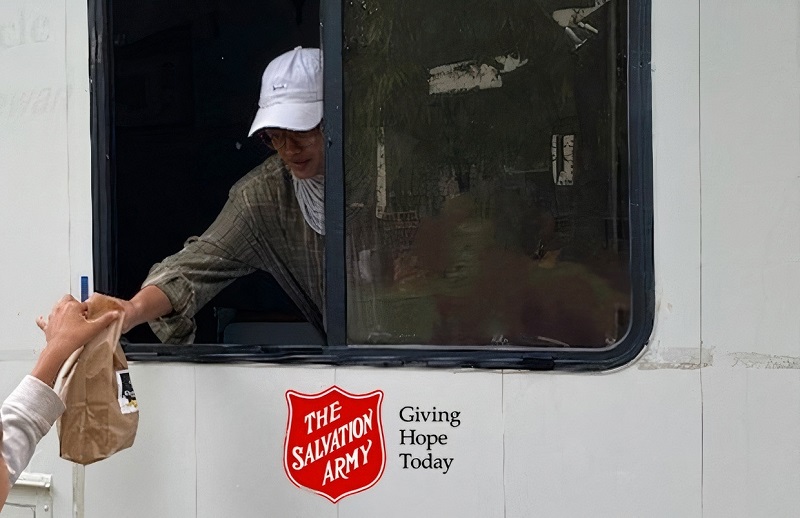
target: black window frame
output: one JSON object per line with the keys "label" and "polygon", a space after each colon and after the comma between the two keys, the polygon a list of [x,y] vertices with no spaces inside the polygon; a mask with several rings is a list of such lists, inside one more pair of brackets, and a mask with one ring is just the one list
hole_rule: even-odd
{"label": "black window frame", "polygon": [[[503,348],[491,346],[481,349],[452,346],[354,346],[347,343],[345,236],[344,133],[343,42],[343,3],[322,0],[320,12],[324,66],[324,113],[326,137],[326,307],[327,345],[302,347],[202,344],[184,346],[141,344],[126,344],[126,352],[130,360],[149,361],[237,362],[242,361],[344,365],[405,366],[538,370],[557,369],[591,371],[607,370],[622,366],[635,359],[648,342],[654,324],[653,192],[650,23],[651,0],[628,0],[628,40],[627,59],[629,216],[631,297],[631,318],[629,331],[622,340],[607,348]],[[115,188],[112,178],[114,140],[113,129],[113,65],[111,53],[109,0],[89,0],[89,67],[91,86],[91,123],[94,285],[98,292],[114,292],[114,273],[110,270],[116,253],[112,237],[116,231],[112,205]]]}

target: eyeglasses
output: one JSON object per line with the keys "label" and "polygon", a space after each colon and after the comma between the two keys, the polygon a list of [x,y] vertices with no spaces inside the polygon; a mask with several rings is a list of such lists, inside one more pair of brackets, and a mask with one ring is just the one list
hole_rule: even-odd
{"label": "eyeglasses", "polygon": [[278,150],[282,148],[286,145],[287,140],[291,140],[296,146],[303,148],[312,145],[317,139],[321,133],[319,125],[311,130],[303,131],[297,131],[278,129],[266,129],[259,132],[257,134],[264,144],[273,150]]}

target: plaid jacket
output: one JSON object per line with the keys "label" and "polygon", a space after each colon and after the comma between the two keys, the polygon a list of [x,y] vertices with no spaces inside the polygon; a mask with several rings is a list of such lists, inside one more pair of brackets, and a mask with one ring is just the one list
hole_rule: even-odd
{"label": "plaid jacket", "polygon": [[173,306],[174,312],[149,324],[164,343],[193,343],[196,327],[193,317],[209,300],[234,280],[258,269],[271,273],[312,324],[323,330],[322,311],[324,296],[324,238],[313,231],[304,220],[294,193],[290,173],[278,156],[274,155],[239,180],[230,191],[228,201],[214,222],[201,236],[189,238],[181,251],[154,265],[142,286],[155,285],[166,294]]}

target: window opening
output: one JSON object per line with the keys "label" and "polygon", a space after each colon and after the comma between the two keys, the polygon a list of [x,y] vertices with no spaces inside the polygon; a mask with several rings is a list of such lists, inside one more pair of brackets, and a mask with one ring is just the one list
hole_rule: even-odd
{"label": "window opening", "polygon": [[[320,18],[325,69],[326,209],[326,347],[293,348],[314,342],[299,328],[278,336],[279,345],[269,345],[263,328],[246,325],[275,321],[303,325],[301,312],[270,276],[258,273],[235,282],[199,312],[196,343],[257,344],[243,347],[130,345],[126,351],[133,359],[290,361],[343,364],[605,369],[630,361],[647,341],[653,322],[652,230],[649,50],[649,2],[608,0],[512,0],[490,8],[480,2],[430,4],[384,0],[350,3],[233,1],[185,5],[151,1],[133,6],[113,0],[91,0],[91,37],[107,36],[92,58],[96,289],[125,298],[135,293],[151,265],[179,249],[186,237],[199,234],[213,221],[233,184],[270,155],[258,139],[244,138],[256,108],[261,71],[272,58],[296,45],[320,47]],[[128,337],[137,344],[157,341],[143,325]]]}
{"label": "window opening", "polygon": [[[108,70],[110,101],[110,162],[103,181],[107,183],[108,219],[114,220],[100,258],[108,273],[95,280],[97,289],[128,300],[136,293],[153,265],[179,251],[190,236],[199,236],[215,220],[235,183],[273,153],[256,139],[246,137],[258,104],[261,73],[274,56],[295,46],[319,46],[319,0],[309,0],[292,3],[248,0],[166,3],[155,0],[133,3],[111,0],[106,3],[112,70]],[[303,314],[271,275],[258,271],[232,283],[196,313],[196,343],[262,342],[267,335],[291,344],[291,337],[273,326],[268,333],[258,331],[261,322],[282,322],[316,344],[322,338],[308,330]],[[135,343],[159,342],[147,324],[132,329],[125,337]]]}

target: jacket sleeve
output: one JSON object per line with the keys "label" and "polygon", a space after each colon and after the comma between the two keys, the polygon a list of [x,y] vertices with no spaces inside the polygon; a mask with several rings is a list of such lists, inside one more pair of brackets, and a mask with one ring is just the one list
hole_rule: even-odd
{"label": "jacket sleeve", "polygon": [[65,410],[64,404],[54,390],[33,376],[28,375],[4,402],[0,411],[0,418],[2,422],[2,454],[8,469],[11,485],[15,482],[30,460],[38,443]]}
{"label": "jacket sleeve", "polygon": [[164,291],[175,311],[149,324],[155,333],[163,343],[193,343],[196,327],[193,316],[218,293],[237,278],[252,273],[255,269],[252,265],[255,260],[252,242],[253,231],[247,206],[236,191],[232,191],[228,201],[212,225],[199,237],[191,237],[185,244],[182,250],[153,266],[142,286],[154,285]]}

